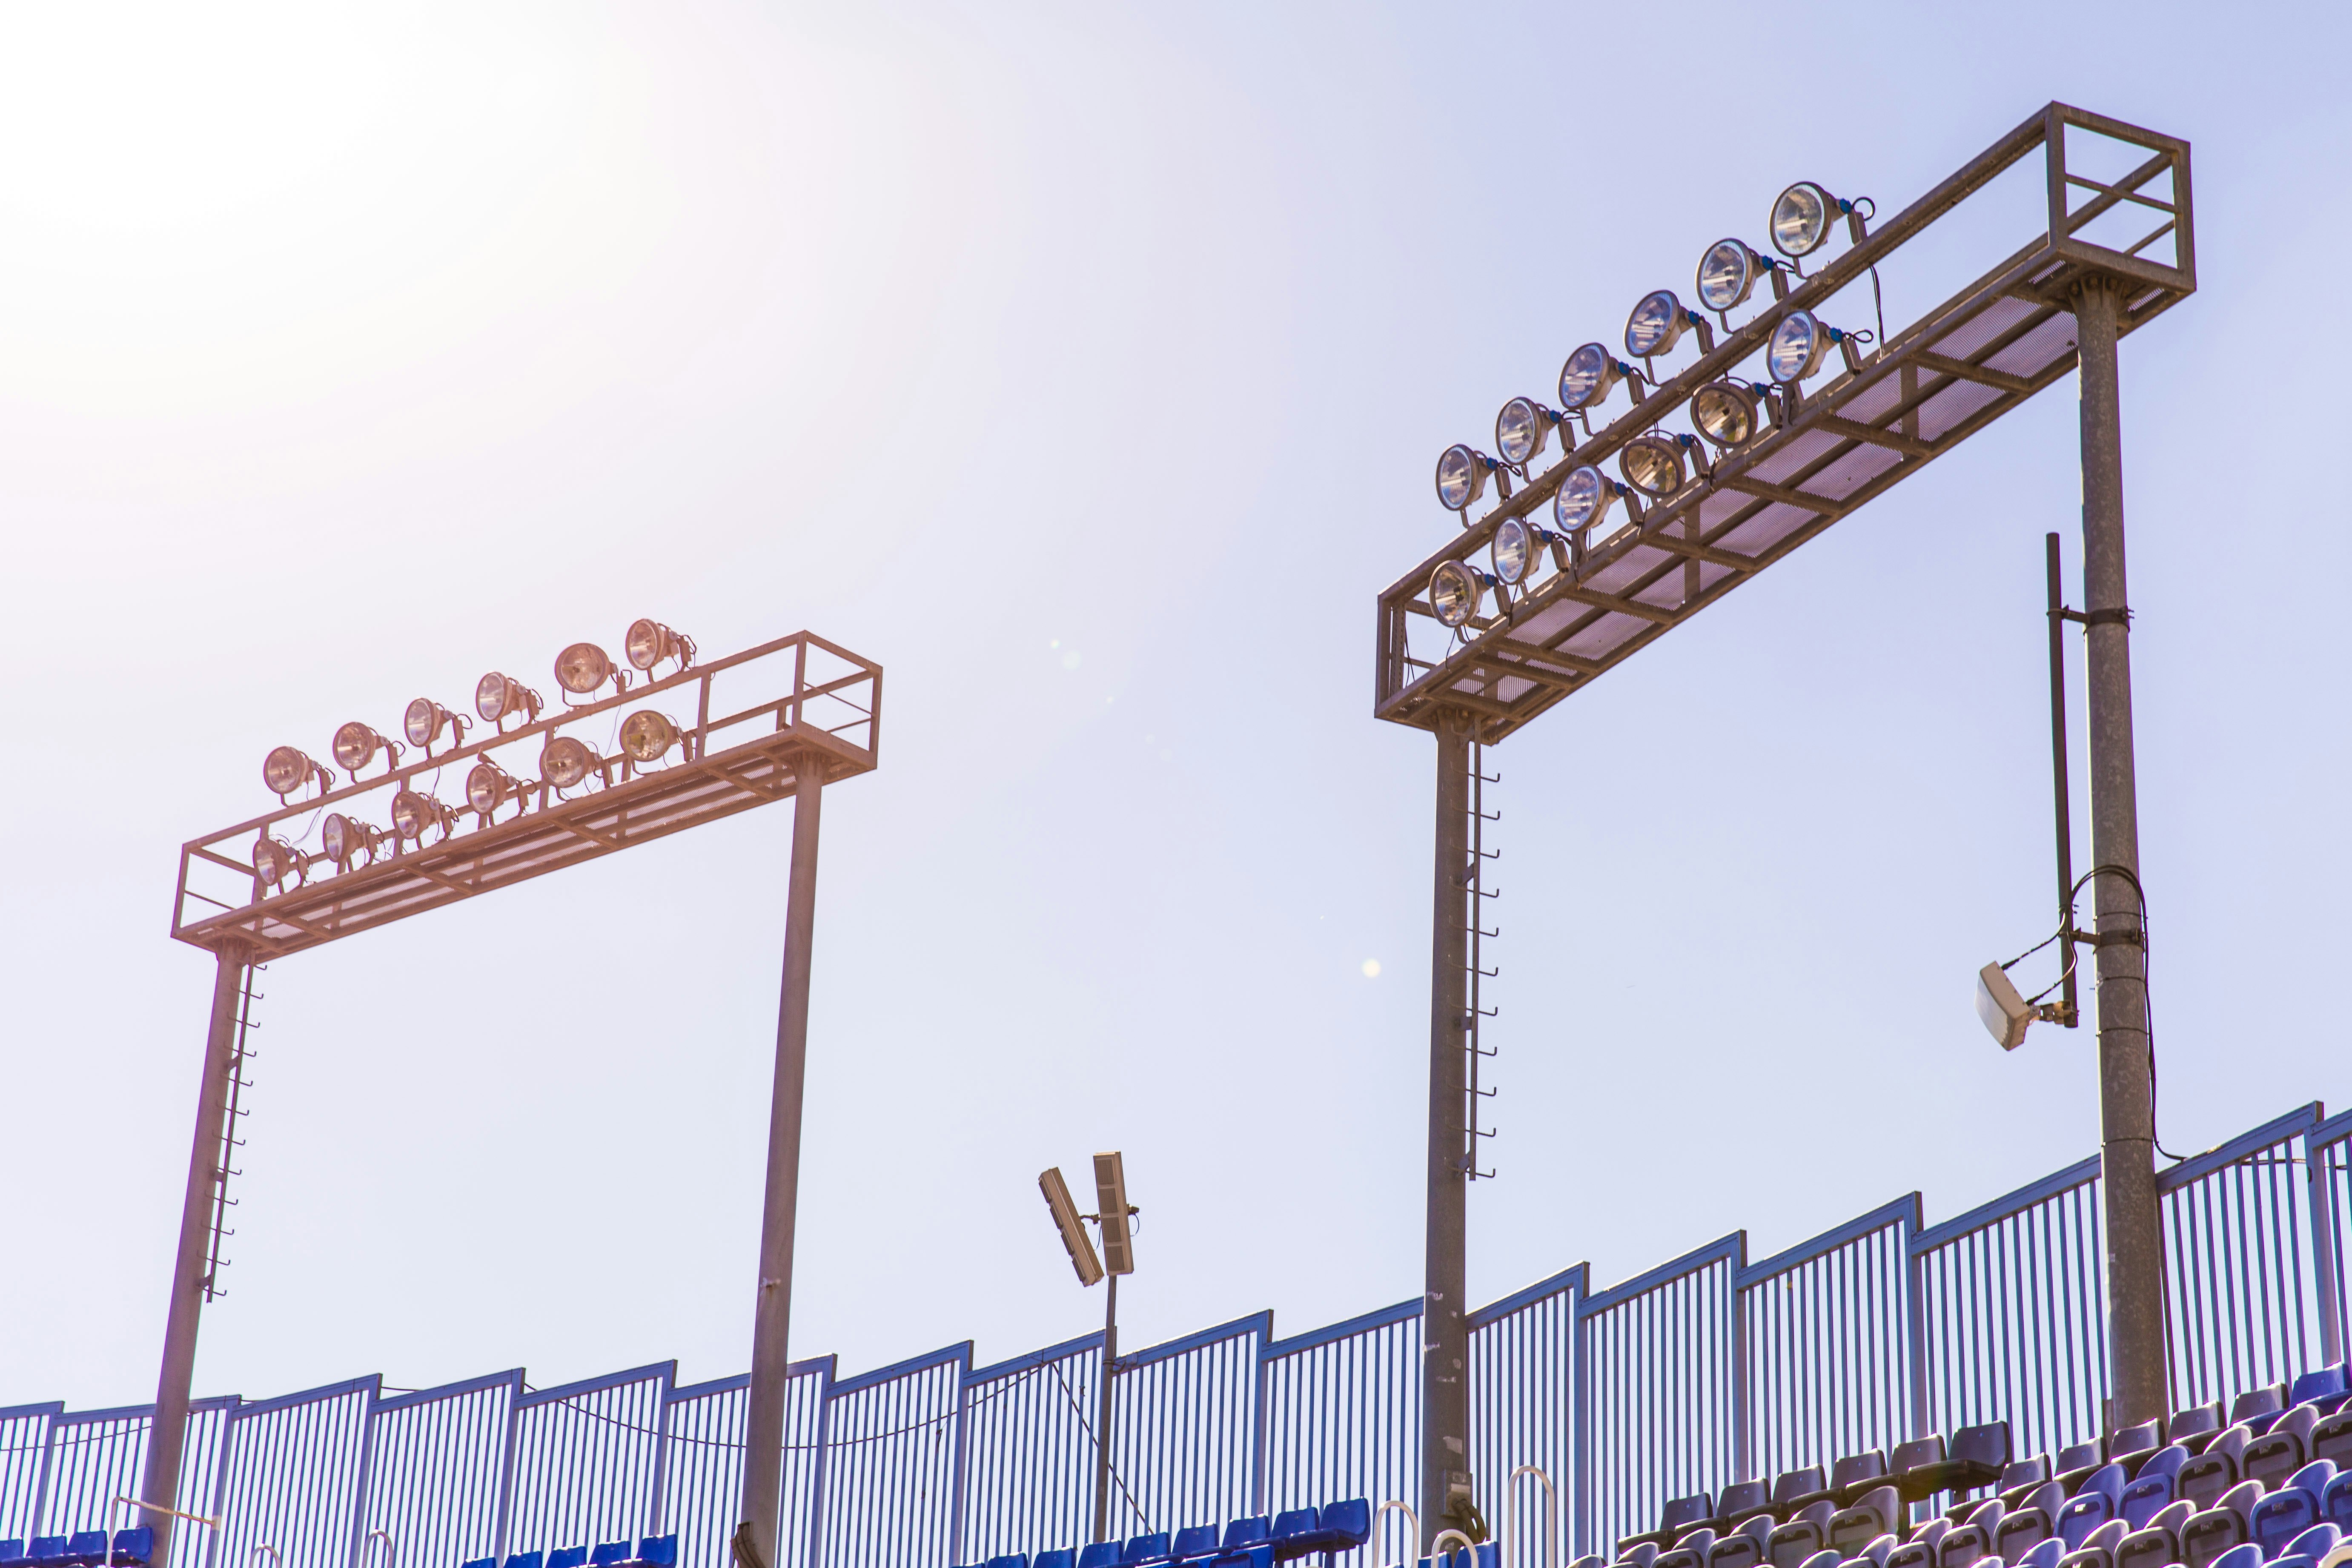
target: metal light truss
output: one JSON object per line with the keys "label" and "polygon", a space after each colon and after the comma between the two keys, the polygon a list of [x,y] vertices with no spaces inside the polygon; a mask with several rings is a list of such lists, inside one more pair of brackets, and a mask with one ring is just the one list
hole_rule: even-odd
{"label": "metal light truss", "polygon": [[[172,935],[209,951],[235,942],[256,962],[302,950],[793,795],[802,768],[821,764],[825,784],[874,770],[878,744],[881,667],[803,631],[461,745],[189,842],[183,848]],[[351,812],[407,787],[431,794],[429,776],[512,752],[508,773],[525,782],[537,776],[538,751],[561,731],[603,731],[642,706],[664,710],[687,741],[683,758],[641,771],[625,756],[604,757],[599,778],[570,798],[544,784],[528,785],[523,811],[513,818],[410,843],[387,834],[389,851],[373,863],[336,869],[320,856],[307,884],[264,894],[249,858],[258,836],[331,809]]]}
{"label": "metal light truss", "polygon": [[[2070,292],[2087,278],[2111,279],[2126,289],[2118,331],[2133,331],[2195,290],[2188,145],[2185,142],[2053,102],[1933,190],[1729,332],[1709,352],[1494,508],[1379,596],[1376,717],[1433,730],[1446,707],[1475,715],[1475,739],[1496,742],[2074,369],[2077,353]],[[1822,306],[2038,147],[2047,163],[2048,229],[1910,327],[1876,344],[1856,369],[1806,392],[1789,416],[1583,552],[1580,559],[1468,624],[1436,658],[1415,658],[1408,635],[1417,626],[1438,626],[1427,593],[1439,563],[1477,556],[1504,518],[1529,516],[1578,466],[1601,463],[1685,407],[1695,392],[1759,355],[1783,317]],[[2147,160],[2110,184],[2068,170],[2065,132],[2071,127],[2147,151]],[[2084,237],[2087,226],[2137,209],[2156,214],[2154,232],[2118,249]],[[2168,265],[2140,254],[2168,238],[2175,259]]]}

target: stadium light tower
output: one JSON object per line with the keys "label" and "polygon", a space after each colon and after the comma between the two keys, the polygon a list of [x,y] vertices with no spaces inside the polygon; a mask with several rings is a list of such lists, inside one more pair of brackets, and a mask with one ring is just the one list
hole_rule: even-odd
{"label": "stadium light tower", "polygon": [[[200,1310],[215,1293],[249,967],[788,797],[795,804],[738,1542],[764,1568],[774,1563],[822,787],[877,766],[881,667],[805,631],[705,663],[690,639],[650,619],[627,628],[625,668],[593,643],[568,646],[555,660],[558,703],[497,670],[477,683],[474,721],[425,697],[407,704],[401,743],[356,721],[336,731],[330,752],[349,781],[290,745],[271,750],[262,770],[278,809],[184,845],[172,935],[215,954],[216,978],[151,1436],[140,1492],[159,1563],[169,1560]],[[464,781],[464,805],[438,798],[436,783],[446,773]]]}
{"label": "stadium light tower", "polygon": [[[1437,496],[1461,525],[1443,548],[1381,593],[1378,599],[1375,716],[1433,732],[1437,763],[1426,1236],[1422,1517],[1434,1526],[1471,1519],[1464,1233],[1475,1123],[1468,1104],[1469,934],[1474,929],[1470,748],[1500,741],[2041,390],[2079,368],[2094,850],[2098,865],[2130,873],[2098,878],[2099,1047],[2114,1422],[2127,1426],[2163,1413],[2166,1381],[2133,776],[2117,371],[2117,342],[2195,290],[2188,143],[2053,102],[1884,225],[1874,204],[1801,181],[1781,193],[1765,226],[1773,256],[1736,237],[1707,247],[1694,279],[1702,313],[1661,289],[1634,307],[1618,352],[1598,342],[1576,348],[1560,372],[1558,410],[1522,396],[1506,404],[1495,431],[1499,458],[1457,445],[1439,458]],[[1903,247],[2035,152],[2042,153],[2036,233],[1961,290],[1890,336],[1878,320],[1880,269],[1893,271]],[[1601,411],[1621,385],[1630,404],[1610,420]],[[1553,433],[1562,451],[1549,468],[1536,466]]]}
{"label": "stadium light tower", "polygon": [[[1039,1185],[1083,1289],[1108,1279],[1102,1366],[1096,1433],[1097,1455],[1092,1542],[1109,1540],[1110,1444],[1117,1353],[1117,1290],[1118,1277],[1133,1272],[1132,1237],[1129,1220],[1140,1211],[1128,1202],[1121,1153],[1108,1151],[1094,1155],[1098,1212],[1090,1215],[1079,1214],[1058,1166],[1040,1173]],[[1102,1234],[1102,1253],[1099,1258],[1084,1226],[1091,1220]]]}

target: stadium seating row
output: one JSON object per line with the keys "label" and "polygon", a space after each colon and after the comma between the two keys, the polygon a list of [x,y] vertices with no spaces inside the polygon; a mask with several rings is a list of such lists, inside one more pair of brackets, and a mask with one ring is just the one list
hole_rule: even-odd
{"label": "stadium seating row", "polygon": [[1328,1564],[1334,1553],[1361,1545],[1370,1537],[1370,1500],[1358,1499],[1311,1508],[1232,1521],[1223,1527],[1206,1524],[1068,1549],[1001,1555],[988,1560],[983,1568],[1260,1568],[1320,1554]]}
{"label": "stadium seating row", "polygon": [[29,1543],[21,1539],[0,1541],[0,1568],[148,1568],[153,1551],[153,1530],[146,1526],[115,1531],[110,1543],[105,1531],[90,1531],[66,1535],[33,1538]]}
{"label": "stadium seating row", "polygon": [[[584,1545],[510,1554],[505,1560],[505,1568],[676,1568],[677,1536],[674,1534],[643,1539],[633,1551],[628,1540],[600,1544],[592,1549]],[[499,1568],[497,1558],[485,1558],[467,1562],[462,1568]]]}

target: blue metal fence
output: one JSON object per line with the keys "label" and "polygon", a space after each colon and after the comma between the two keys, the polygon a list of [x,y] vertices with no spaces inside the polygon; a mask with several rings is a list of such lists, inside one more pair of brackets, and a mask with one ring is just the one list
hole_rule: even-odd
{"label": "blue metal fence", "polygon": [[[1594,1550],[1652,1524],[1665,1500],[1978,1421],[2008,1419],[2020,1452],[2046,1451],[2100,1431],[2107,1391],[2098,1160],[2094,1157],[1965,1215],[1926,1226],[1916,1193],[1755,1264],[1739,1232],[1602,1291],[1580,1264],[1470,1314],[1471,1471],[1490,1522],[1516,1522],[1505,1568],[1549,1566],[1547,1480],[1558,1489],[1564,1549]],[[372,1378],[262,1402],[205,1399],[193,1408],[180,1508],[221,1522],[175,1531],[173,1568],[243,1568],[265,1542],[291,1568],[443,1568],[512,1552],[677,1531],[681,1568],[724,1568],[738,1507],[747,1379],[679,1386],[665,1363],[541,1391],[512,1371],[432,1390],[386,1392]],[[1099,1333],[978,1370],[966,1343],[845,1380],[828,1357],[792,1368],[777,1568],[929,1568],[1078,1542],[1090,1529],[1103,1341]],[[1114,1529],[1132,1534],[1354,1497],[1416,1500],[1423,1350],[1419,1300],[1282,1341],[1265,1312],[1119,1357],[1112,1434]],[[2352,1258],[2352,1113],[2328,1120],[2312,1104],[2160,1174],[2173,1403],[2225,1397],[2343,1358]],[[151,1415],[144,1407],[73,1413],[51,1404],[0,1407],[0,1540],[107,1527],[137,1483]],[[1402,1516],[1388,1514],[1376,1548],[1395,1562],[1406,1547]]]}

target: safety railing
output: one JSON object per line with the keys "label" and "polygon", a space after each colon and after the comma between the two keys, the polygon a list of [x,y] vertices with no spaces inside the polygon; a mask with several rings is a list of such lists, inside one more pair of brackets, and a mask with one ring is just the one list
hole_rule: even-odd
{"label": "safety railing", "polygon": [[[2107,1391],[2098,1159],[2093,1157],[1969,1213],[1927,1227],[1913,1194],[1753,1265],[1741,1232],[1600,1292],[1581,1264],[1469,1314],[1469,1464],[1479,1508],[1507,1537],[1506,1568],[1549,1568],[1548,1521],[1561,1519],[1564,1550],[1591,1552],[1652,1525],[1667,1499],[1985,1420],[2008,1420],[2017,1452],[2045,1452],[2101,1431]],[[748,1379],[677,1387],[668,1363],[534,1392],[518,1370],[425,1391],[383,1391],[373,1378],[258,1403],[211,1398],[193,1406],[179,1508],[219,1525],[174,1531],[172,1568],[443,1568],[520,1551],[676,1532],[681,1568],[725,1568],[739,1508]],[[1090,1532],[1102,1349],[1098,1333],[975,1371],[966,1344],[842,1380],[828,1357],[791,1368],[776,1568],[933,1568],[1080,1542]],[[1360,1496],[1418,1505],[1423,1354],[1420,1301],[1279,1341],[1265,1312],[1119,1357],[1114,1378],[1112,1531],[1131,1535]],[[2327,1120],[2314,1104],[2160,1173],[2174,1403],[2224,1397],[2343,1357],[2352,1226],[2352,1113]],[[146,1407],[76,1412],[53,1404],[0,1407],[0,1540],[108,1528],[112,1501],[136,1493],[150,1424]],[[1401,1560],[1415,1547],[1412,1508],[1380,1509],[1373,1546],[1346,1557],[1360,1566]]]}

